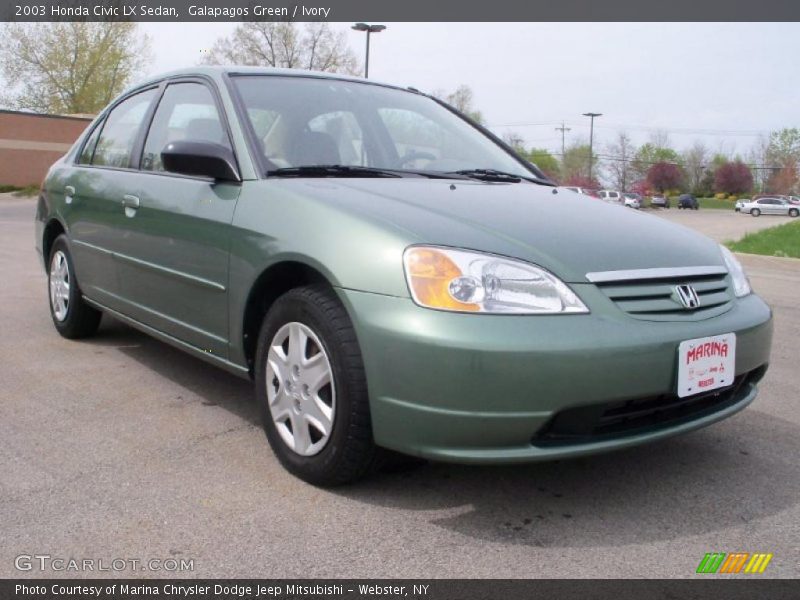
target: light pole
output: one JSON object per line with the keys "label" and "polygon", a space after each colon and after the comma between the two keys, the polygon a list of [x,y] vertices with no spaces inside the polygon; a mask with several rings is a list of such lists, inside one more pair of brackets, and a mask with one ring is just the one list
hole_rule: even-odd
{"label": "light pole", "polygon": [[592,181],[593,151],[593,124],[595,117],[599,117],[603,115],[600,113],[586,112],[588,113],[583,113],[583,116],[590,117],[590,135],[589,148],[590,152],[589,157],[589,180]]}
{"label": "light pole", "polygon": [[386,29],[386,25],[371,25],[362,22],[354,24],[351,28],[354,30],[366,32],[366,53],[364,73],[364,77],[368,79],[369,63],[370,39],[370,34],[374,33],[378,33]]}

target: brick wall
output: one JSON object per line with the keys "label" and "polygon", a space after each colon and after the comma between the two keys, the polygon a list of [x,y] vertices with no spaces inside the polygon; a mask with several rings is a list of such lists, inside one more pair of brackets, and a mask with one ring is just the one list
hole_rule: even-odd
{"label": "brick wall", "polygon": [[51,164],[64,154],[89,124],[91,119],[75,117],[65,117],[50,115],[42,115],[0,110],[0,185],[26,186],[33,184],[39,185]]}

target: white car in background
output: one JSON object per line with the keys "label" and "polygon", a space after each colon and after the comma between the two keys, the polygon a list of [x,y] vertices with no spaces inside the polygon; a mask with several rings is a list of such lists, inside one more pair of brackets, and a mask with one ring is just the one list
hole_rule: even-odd
{"label": "white car in background", "polygon": [[605,200],[608,202],[623,204],[624,202],[624,198],[622,193],[618,191],[612,190],[601,190],[598,192],[600,199]]}
{"label": "white car in background", "polygon": [[794,218],[800,215],[800,207],[782,198],[772,197],[763,197],[753,201],[737,201],[735,210],[742,213],[748,213],[756,218],[762,214],[769,215],[787,215]]}
{"label": "white car in background", "polygon": [[631,208],[640,209],[642,205],[642,196],[637,193],[628,192],[623,194],[623,201],[625,206]]}

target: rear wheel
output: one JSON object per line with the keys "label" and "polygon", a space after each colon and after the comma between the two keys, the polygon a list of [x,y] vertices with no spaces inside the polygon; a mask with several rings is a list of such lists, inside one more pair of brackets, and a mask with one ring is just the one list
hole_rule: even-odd
{"label": "rear wheel", "polygon": [[292,289],[277,300],[267,314],[260,331],[256,361],[256,395],[268,441],[283,466],[293,474],[312,484],[326,486],[348,483],[363,477],[376,467],[382,454],[373,441],[366,380],[361,353],[351,321],[332,289],[317,285]]}
{"label": "rear wheel", "polygon": [[51,316],[57,330],[64,338],[75,339],[91,336],[96,332],[102,317],[102,313],[90,306],[83,300],[82,293],[75,275],[74,267],[65,236],[61,234],[52,244],[48,265],[48,286]]}
{"label": "rear wheel", "polygon": [[789,216],[793,218],[797,218],[800,213],[800,212],[798,209],[794,208],[789,210]]}
{"label": "rear wheel", "polygon": [[759,217],[761,213],[760,209],[756,208],[752,208],[754,209],[751,209],[750,214],[754,217]]}

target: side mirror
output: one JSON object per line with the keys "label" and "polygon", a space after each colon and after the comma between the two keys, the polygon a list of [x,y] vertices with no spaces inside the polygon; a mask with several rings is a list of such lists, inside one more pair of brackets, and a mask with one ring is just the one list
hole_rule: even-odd
{"label": "side mirror", "polygon": [[203,141],[179,140],[167,144],[161,153],[162,163],[166,171],[188,175],[209,177],[219,181],[227,181],[240,182],[241,178],[235,165],[235,159],[232,151],[228,148],[219,144]]}

